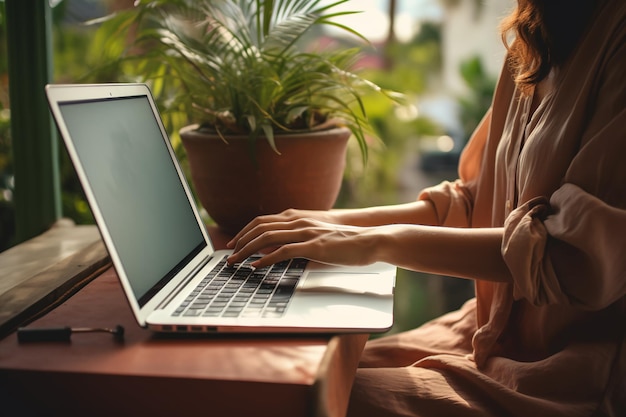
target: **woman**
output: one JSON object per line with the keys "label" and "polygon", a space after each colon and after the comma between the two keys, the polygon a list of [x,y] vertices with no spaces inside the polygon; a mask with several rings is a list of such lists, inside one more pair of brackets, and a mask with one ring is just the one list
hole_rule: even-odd
{"label": "woman", "polygon": [[292,210],[255,219],[232,240],[232,263],[262,249],[273,248],[256,266],[262,266],[292,257],[304,257],[332,264],[365,264],[383,260],[407,269],[475,279],[476,297],[458,310],[411,331],[374,340],[367,343],[355,380],[348,412],[350,416],[617,416],[626,414],[626,97],[626,3],[622,0],[518,0],[518,8],[503,22],[503,36],[510,51],[489,110],[464,151],[459,168],[460,179],[425,190],[416,202],[395,206],[321,212]]}

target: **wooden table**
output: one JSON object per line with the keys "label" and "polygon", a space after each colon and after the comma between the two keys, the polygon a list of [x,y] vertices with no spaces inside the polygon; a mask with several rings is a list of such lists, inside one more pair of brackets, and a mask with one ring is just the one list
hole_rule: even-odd
{"label": "wooden table", "polygon": [[71,326],[76,327],[112,327],[120,323],[125,329],[124,342],[118,342],[108,333],[73,334],[69,342],[19,343],[14,332],[0,341],[0,415],[5,416],[173,416],[190,416],[193,412],[208,416],[276,417],[321,416],[345,416],[350,390],[359,358],[368,336],[363,334],[303,336],[253,335],[166,336],[157,334],[138,326],[124,297],[114,269],[109,268],[64,303],[29,325],[33,327]]}

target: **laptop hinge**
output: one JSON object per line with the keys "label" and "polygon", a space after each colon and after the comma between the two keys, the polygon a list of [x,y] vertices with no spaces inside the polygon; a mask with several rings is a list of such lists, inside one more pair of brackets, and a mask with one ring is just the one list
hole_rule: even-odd
{"label": "laptop hinge", "polygon": [[197,274],[197,273],[213,259],[213,255],[209,255],[193,269],[189,273],[160,304],[156,308],[157,310],[166,308],[169,303],[178,295]]}

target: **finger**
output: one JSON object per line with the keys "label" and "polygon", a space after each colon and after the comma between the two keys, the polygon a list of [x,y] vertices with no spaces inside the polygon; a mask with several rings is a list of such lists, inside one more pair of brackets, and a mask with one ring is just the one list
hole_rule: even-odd
{"label": "finger", "polygon": [[279,248],[274,251],[264,255],[257,260],[250,264],[255,268],[261,268],[272,265],[277,263],[291,258],[290,256],[286,255],[284,250],[285,246]]}
{"label": "finger", "polygon": [[256,253],[260,253],[265,249],[279,247],[287,243],[291,243],[298,240],[293,230],[281,230],[279,224],[274,223],[259,226],[244,236],[237,242],[234,250],[227,260],[230,264],[239,262]]}
{"label": "finger", "polygon": [[256,217],[242,228],[227,244],[227,248],[231,249],[235,247],[236,244],[241,238],[243,236],[263,221],[260,217]]}
{"label": "finger", "polygon": [[227,248],[234,248],[236,244],[241,238],[247,234],[252,230],[264,224],[270,224],[279,221],[279,215],[265,215],[256,217],[252,220],[237,233],[227,244]]}
{"label": "finger", "polygon": [[[279,246],[286,243],[290,243],[309,238],[310,230],[307,234],[307,230],[317,222],[310,219],[296,219],[288,221],[278,221],[259,224],[241,236],[235,243],[233,248],[235,253],[240,252],[242,248],[248,246],[251,242],[261,238],[264,238],[258,241],[270,245],[275,245]],[[289,232],[300,232],[300,236],[298,239],[297,234],[287,234],[285,235],[278,233],[282,231]],[[265,247],[257,247],[259,251]]]}
{"label": "finger", "polygon": [[[297,219],[289,222],[277,223],[271,223],[260,225],[241,238],[237,243],[233,255],[227,259],[231,263],[240,262],[253,254],[262,252],[265,249],[272,248],[272,252],[285,245],[291,245],[295,243],[306,243],[317,237],[318,230],[312,226],[315,222],[314,220],[302,219]],[[278,253],[283,253],[284,250]]]}
{"label": "finger", "polygon": [[237,242],[245,235],[255,228],[263,224],[272,223],[287,222],[295,220],[301,217],[301,210],[292,209],[288,209],[280,213],[258,216],[241,229],[227,244],[227,248],[231,249],[235,247]]}
{"label": "finger", "polygon": [[298,242],[298,243],[287,244],[263,256],[251,264],[254,268],[261,268],[272,265],[279,262],[295,258],[305,258],[310,259],[307,255],[306,244]]}
{"label": "finger", "polygon": [[242,234],[235,243],[233,248],[234,252],[238,252],[244,247],[254,240],[267,233],[273,231],[288,230],[292,229],[288,223],[278,222],[271,222],[269,223],[262,223],[253,227],[248,231]]}

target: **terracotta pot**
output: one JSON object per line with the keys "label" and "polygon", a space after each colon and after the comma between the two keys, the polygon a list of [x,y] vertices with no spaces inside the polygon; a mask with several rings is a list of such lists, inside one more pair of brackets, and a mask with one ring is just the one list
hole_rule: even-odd
{"label": "terracotta pot", "polygon": [[256,163],[252,160],[247,136],[229,136],[226,143],[217,135],[198,131],[195,126],[188,126],[179,131],[189,160],[193,184],[200,202],[210,216],[221,228],[230,233],[236,232],[258,215],[276,213],[289,208],[314,209],[329,209],[333,207],[340,189],[344,171],[347,145],[351,132],[344,127],[314,132],[277,135],[276,146],[281,154],[276,154],[269,146],[263,137],[256,142]]}

